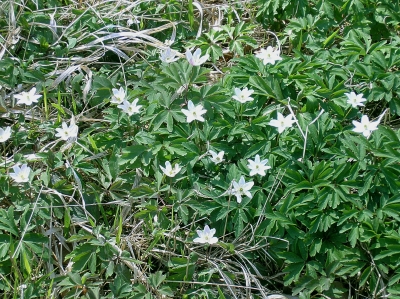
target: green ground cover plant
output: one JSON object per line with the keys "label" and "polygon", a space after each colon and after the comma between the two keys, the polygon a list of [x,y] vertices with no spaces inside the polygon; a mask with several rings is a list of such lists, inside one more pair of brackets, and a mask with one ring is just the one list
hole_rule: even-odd
{"label": "green ground cover plant", "polygon": [[400,298],[400,134],[399,130],[400,100],[399,2],[386,0],[232,1],[138,1],[7,0],[0,3],[0,292],[4,298],[277,298],[279,293],[300,298]]}

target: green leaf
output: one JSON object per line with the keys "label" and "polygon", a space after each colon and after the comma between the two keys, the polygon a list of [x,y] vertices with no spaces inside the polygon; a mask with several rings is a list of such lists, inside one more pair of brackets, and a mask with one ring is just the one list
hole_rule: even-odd
{"label": "green leaf", "polygon": [[159,271],[154,274],[150,274],[149,278],[149,282],[152,287],[156,289],[158,288],[165,279],[166,277],[166,275],[163,275],[161,271]]}
{"label": "green leaf", "polygon": [[3,209],[0,210],[0,229],[5,231],[9,232],[15,236],[19,236],[19,231],[15,223],[14,218],[14,209],[13,207],[9,207],[7,211]]}
{"label": "green leaf", "polygon": [[359,228],[358,226],[354,226],[350,231],[348,239],[349,239],[351,247],[353,247],[354,248],[359,238]]}
{"label": "green leaf", "polygon": [[111,176],[114,181],[117,177],[118,177],[120,173],[119,164],[120,163],[117,151],[115,146],[109,160],[109,167]]}
{"label": "green leaf", "polygon": [[143,185],[132,189],[130,192],[132,197],[134,198],[138,198],[151,197],[157,193],[156,191],[149,187],[144,185]]}
{"label": "green leaf", "polygon": [[258,94],[265,95],[269,97],[275,98],[274,92],[270,85],[261,77],[259,76],[252,76],[251,78],[250,76],[249,83],[250,85],[256,88],[256,91],[254,91]]}
{"label": "green leaf", "polygon": [[24,268],[28,275],[29,276],[30,276],[32,271],[30,257],[29,259],[27,251],[24,246],[22,246],[21,249],[20,255],[22,260],[22,264]]}
{"label": "green leaf", "polygon": [[286,286],[290,285],[293,281],[297,281],[298,280],[303,269],[305,264],[303,263],[305,262],[300,262],[296,263],[292,263],[285,267],[284,272],[288,273],[284,278],[284,285]]}
{"label": "green leaf", "polygon": [[374,258],[374,260],[380,260],[389,256],[395,255],[399,255],[399,252],[394,250],[383,250],[381,253],[377,254]]}
{"label": "green leaf", "polygon": [[147,150],[147,147],[143,145],[134,145],[122,149],[122,158],[125,160],[136,160],[141,154]]}
{"label": "green leaf", "polygon": [[292,252],[281,252],[277,254],[280,258],[285,259],[285,262],[292,263],[304,263],[304,259],[300,257],[294,253]]}

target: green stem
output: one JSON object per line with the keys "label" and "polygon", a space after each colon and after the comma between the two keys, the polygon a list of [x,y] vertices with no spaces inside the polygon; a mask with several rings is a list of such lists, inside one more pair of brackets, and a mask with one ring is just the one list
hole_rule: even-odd
{"label": "green stem", "polygon": [[[57,96],[58,100],[58,107],[61,107],[61,93],[59,89],[58,94],[58,98]],[[57,118],[58,122],[61,122],[61,118],[60,111],[61,110],[57,109]]]}
{"label": "green stem", "polygon": [[7,164],[6,150],[6,146],[4,142],[3,145],[3,149],[4,163],[5,167],[4,165],[5,173],[7,169],[6,162]]}
{"label": "green stem", "polygon": [[[228,216],[228,215],[227,215],[225,219],[225,222],[223,234],[223,241],[224,239],[226,234],[227,222],[229,217]],[[229,214],[231,199],[231,195],[230,193],[228,200],[228,213]],[[232,186],[229,187],[232,188]]]}
{"label": "green stem", "polygon": [[197,121],[195,121],[196,133],[198,135],[195,135],[195,143],[200,146],[200,133]]}
{"label": "green stem", "polygon": [[132,133],[131,135],[132,131],[131,118],[131,116],[127,115],[128,117],[128,138],[129,142],[132,136]]}
{"label": "green stem", "polygon": [[[171,220],[171,224],[173,228],[174,222],[174,203],[172,202]],[[169,177],[169,184],[168,194],[167,196],[169,200],[169,198],[171,193],[172,183],[172,177]]]}
{"label": "green stem", "polygon": [[43,97],[44,101],[45,117],[47,121],[49,117],[48,103],[47,98],[47,92],[45,87],[43,87]]}
{"label": "green stem", "polygon": [[346,118],[352,109],[351,106],[345,115],[344,118],[345,120]]}

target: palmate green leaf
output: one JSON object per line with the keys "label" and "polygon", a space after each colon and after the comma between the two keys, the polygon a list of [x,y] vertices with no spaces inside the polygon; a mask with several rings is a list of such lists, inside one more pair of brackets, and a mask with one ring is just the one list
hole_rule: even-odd
{"label": "palmate green leaf", "polygon": [[200,152],[198,147],[195,143],[191,142],[185,142],[181,143],[183,147],[190,151],[190,152],[194,153],[198,155],[200,155]]}
{"label": "palmate green leaf", "polygon": [[[319,215],[311,222],[310,233],[315,233],[317,230],[321,232],[325,232],[337,221],[335,221],[337,217],[335,212],[331,212],[328,214],[315,210],[315,212]],[[310,213],[309,216],[312,217],[312,213]]]}
{"label": "palmate green leaf", "polygon": [[148,149],[146,146],[137,144],[139,145],[135,145],[127,147],[122,149],[122,154],[121,158],[125,160],[135,160],[144,152]]}
{"label": "palmate green leaf", "polygon": [[399,255],[400,254],[399,252],[394,250],[395,249],[390,249],[392,250],[384,250],[380,253],[375,256],[374,255],[374,260],[380,260],[385,258],[388,257],[395,255]]}
{"label": "palmate green leaf", "polygon": [[183,222],[186,226],[188,224],[189,220],[189,210],[187,206],[183,204],[180,204],[176,209],[177,212],[180,220],[181,218]]}
{"label": "palmate green leaf", "polygon": [[73,268],[76,271],[80,271],[84,270],[86,265],[88,266],[89,270],[93,273],[95,273],[96,263],[96,258],[98,250],[98,246],[87,243],[80,246],[75,249],[69,254],[65,258],[70,258],[74,261]]}
{"label": "palmate green leaf", "polygon": [[357,226],[353,226],[353,227],[350,231],[348,238],[350,242],[351,247],[353,247],[354,248],[359,238],[359,227]]}
{"label": "palmate green leaf", "polygon": [[152,121],[150,124],[151,125],[152,123],[153,127],[154,131],[155,131],[160,128],[161,125],[167,121],[168,115],[168,111],[162,110],[164,111],[160,111]]}
{"label": "palmate green leaf", "polygon": [[217,221],[222,219],[226,219],[231,211],[231,209],[228,209],[224,207],[220,208],[218,213],[215,217],[216,222]]}
{"label": "palmate green leaf", "polygon": [[1,260],[8,255],[8,252],[10,248],[10,243],[12,240],[10,235],[2,234],[0,234],[0,260]]}
{"label": "palmate green leaf", "polygon": [[216,209],[220,207],[218,204],[212,201],[210,201],[202,203],[198,201],[192,200],[191,200],[187,202],[187,205],[196,211],[198,211],[199,212],[201,216],[208,215],[209,215]]}
{"label": "palmate green leaf", "polygon": [[310,181],[327,179],[331,177],[334,171],[333,167],[332,169],[330,163],[327,163],[323,161],[320,163],[316,164],[316,165],[312,174],[310,178]]}
{"label": "palmate green leaf", "polygon": [[279,212],[274,211],[271,215],[271,213],[267,213],[266,216],[269,219],[276,221],[278,224],[279,225],[286,228],[287,226],[296,225],[292,221],[283,214]]}
{"label": "palmate green leaf", "polygon": [[9,232],[15,236],[19,236],[19,231],[16,225],[14,215],[14,209],[15,208],[11,207],[7,211],[3,209],[0,209],[0,229]]}
{"label": "palmate green leaf", "polygon": [[268,145],[265,141],[261,141],[256,143],[255,143],[248,149],[243,157],[244,159],[248,159],[249,158],[254,159],[255,155],[258,154],[262,157]]}
{"label": "palmate green leaf", "polygon": [[23,246],[21,246],[20,255],[21,260],[22,258],[22,264],[23,268],[27,274],[27,276],[30,276],[32,271],[31,265],[30,264],[31,258],[31,254],[28,253],[27,249]]}
{"label": "palmate green leaf", "polygon": [[343,211],[342,216],[337,223],[338,225],[342,225],[343,223],[348,222],[348,220],[353,218],[357,216],[359,212],[358,210],[353,209],[351,210],[347,210]]}
{"label": "palmate green leaf", "polygon": [[93,81],[93,87],[96,91],[98,90],[105,89],[111,91],[111,90],[113,87],[113,86],[110,80],[103,76],[94,76]]}
{"label": "palmate green leaf", "polygon": [[332,189],[326,188],[323,189],[319,191],[321,192],[317,193],[318,203],[318,207],[321,211],[325,209],[328,205],[328,204],[331,206],[332,195],[331,190]]}
{"label": "palmate green leaf", "polygon": [[130,282],[125,280],[119,275],[117,275],[112,281],[109,286],[111,291],[115,297],[116,298],[125,298],[132,295],[129,293],[132,291],[132,287]]}
{"label": "palmate green leaf", "polygon": [[313,185],[309,182],[307,181],[303,181],[297,184],[287,188],[286,191],[287,192],[297,192],[303,190],[313,189]]}
{"label": "palmate green leaf", "polygon": [[170,273],[168,277],[168,280],[179,281],[190,281],[193,279],[193,275],[195,271],[196,262],[198,257],[194,255],[189,258],[181,258],[175,257],[171,258],[168,262],[169,271]]}
{"label": "palmate green leaf", "polygon": [[257,76],[251,76],[249,79],[249,84],[254,87],[256,88],[255,93],[263,95],[265,95],[272,98],[276,98],[274,92],[273,88],[269,85],[267,81],[261,77]]}
{"label": "palmate green leaf", "polygon": [[134,140],[138,143],[142,145],[147,145],[154,144],[156,141],[156,139],[154,135],[150,133],[144,131],[140,131],[135,135]]}
{"label": "palmate green leaf", "polygon": [[241,218],[238,217],[237,221],[235,221],[234,225],[235,233],[235,237],[238,238],[242,232],[244,228],[244,223]]}
{"label": "palmate green leaf", "polygon": [[120,169],[119,167],[121,163],[119,157],[119,153],[118,155],[117,150],[115,146],[109,160],[109,168],[110,174],[113,180],[114,180],[118,177],[120,173]]}
{"label": "palmate green leaf", "polygon": [[396,194],[400,185],[400,183],[398,179],[398,173],[397,175],[393,173],[390,168],[386,167],[380,167],[380,169],[384,176],[387,182],[387,184],[393,194]]}
{"label": "palmate green leaf", "polygon": [[285,275],[284,280],[284,285],[287,286],[291,284],[293,282],[298,280],[303,269],[305,265],[304,261],[302,262],[292,263],[285,267],[284,272],[289,273]]}
{"label": "palmate green leaf", "polygon": [[168,79],[164,79],[163,81],[170,86],[176,90],[177,90],[182,86],[189,84],[190,80],[190,73],[192,69],[192,66],[186,61],[177,61],[177,62],[162,66],[163,73],[165,73],[166,74]]}
{"label": "palmate green leaf", "polygon": [[394,275],[390,278],[388,285],[391,286],[398,284],[398,283],[400,280],[400,270],[397,270]]}
{"label": "palmate green leaf", "polygon": [[132,189],[130,192],[132,197],[135,198],[153,197],[153,196],[158,193],[151,188],[147,186],[143,185]]}
{"label": "palmate green leaf", "polygon": [[285,262],[290,263],[303,263],[305,262],[304,259],[292,252],[288,252],[290,251],[286,252],[280,252],[276,254],[281,258],[285,260]]}
{"label": "palmate green leaf", "polygon": [[208,48],[208,49],[210,57],[211,57],[213,62],[215,63],[219,58],[219,57],[223,56],[223,52],[221,47],[217,45],[213,44]]}
{"label": "palmate green leaf", "polygon": [[336,275],[340,277],[347,276],[352,277],[356,275],[362,271],[365,267],[365,266],[370,264],[364,261],[360,260],[354,260],[356,257],[353,256],[351,261],[346,259],[342,261],[342,266],[336,273]]}
{"label": "palmate green leaf", "polygon": [[150,284],[152,287],[157,289],[165,279],[166,277],[166,275],[163,275],[161,271],[159,271],[154,274],[151,274],[148,279]]}
{"label": "palmate green leaf", "polygon": [[395,285],[388,288],[388,291],[390,298],[396,299],[400,299],[400,287],[399,285]]}
{"label": "palmate green leaf", "polygon": [[34,253],[41,256],[41,258],[49,258],[48,253],[48,251],[44,251],[45,246],[47,245],[49,241],[48,237],[46,237],[40,234],[36,233],[27,233],[24,237],[23,241],[24,247],[25,245],[27,249],[29,249]]}
{"label": "palmate green leaf", "polygon": [[176,144],[178,143],[172,144],[168,142],[165,142],[163,145],[166,150],[172,154],[176,154],[180,156],[184,156],[187,155],[187,151],[183,149],[181,144]]}
{"label": "palmate green leaf", "polygon": [[315,256],[316,254],[320,252],[322,244],[322,240],[321,238],[317,238],[313,240],[310,246],[309,253],[311,257]]}

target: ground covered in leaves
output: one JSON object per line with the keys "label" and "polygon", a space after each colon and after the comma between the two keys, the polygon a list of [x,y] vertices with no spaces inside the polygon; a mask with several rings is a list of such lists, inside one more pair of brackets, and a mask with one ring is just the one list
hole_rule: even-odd
{"label": "ground covered in leaves", "polygon": [[400,75],[399,4],[388,0],[298,0],[219,1],[131,0],[87,1],[59,0],[14,1],[4,0],[0,4],[0,292],[5,298],[275,298],[280,294],[302,298],[400,298],[400,135],[399,131],[400,99]]}

